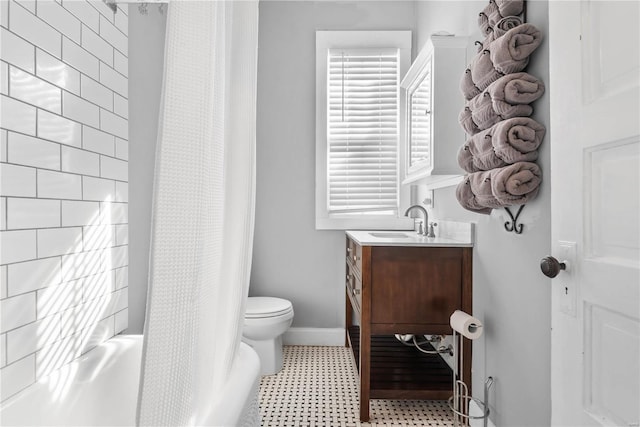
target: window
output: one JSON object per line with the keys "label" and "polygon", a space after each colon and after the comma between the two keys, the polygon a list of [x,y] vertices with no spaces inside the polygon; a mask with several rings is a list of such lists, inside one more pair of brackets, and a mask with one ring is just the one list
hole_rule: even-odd
{"label": "window", "polygon": [[411,32],[406,31],[319,31],[316,35],[316,86],[316,229],[374,228],[411,228],[412,221],[398,217],[400,193],[399,176],[400,125],[401,121],[399,82],[408,68],[410,60]]}

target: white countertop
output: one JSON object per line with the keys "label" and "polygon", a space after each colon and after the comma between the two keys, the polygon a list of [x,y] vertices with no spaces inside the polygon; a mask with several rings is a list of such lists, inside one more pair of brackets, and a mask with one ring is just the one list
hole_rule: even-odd
{"label": "white countertop", "polygon": [[449,221],[440,221],[435,230],[436,237],[430,238],[418,234],[412,230],[401,231],[403,230],[384,231],[376,230],[350,230],[346,232],[348,236],[361,246],[392,246],[415,247],[474,247],[474,228],[472,223],[465,223]]}

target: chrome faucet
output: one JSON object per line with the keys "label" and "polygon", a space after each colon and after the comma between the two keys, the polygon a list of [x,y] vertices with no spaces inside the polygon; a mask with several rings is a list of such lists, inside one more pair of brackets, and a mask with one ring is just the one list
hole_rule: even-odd
{"label": "chrome faucet", "polygon": [[411,205],[406,211],[404,215],[409,217],[409,212],[413,210],[413,209],[417,209],[423,213],[424,219],[424,227],[420,228],[417,234],[421,234],[427,237],[435,237],[435,235],[433,236],[429,236],[428,217],[428,213],[424,207],[420,205]]}

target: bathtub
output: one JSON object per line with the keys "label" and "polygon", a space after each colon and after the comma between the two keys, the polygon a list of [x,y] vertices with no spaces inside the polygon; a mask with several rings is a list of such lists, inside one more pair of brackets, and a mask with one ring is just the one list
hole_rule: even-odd
{"label": "bathtub", "polygon": [[[0,408],[0,426],[134,426],[135,420],[142,348],[142,335],[120,335],[105,342],[74,361],[7,400]],[[248,426],[259,425],[258,391],[260,375],[258,355],[247,345],[242,343],[228,380],[221,394],[222,400],[213,403],[193,418],[201,420],[198,424],[212,426]]]}

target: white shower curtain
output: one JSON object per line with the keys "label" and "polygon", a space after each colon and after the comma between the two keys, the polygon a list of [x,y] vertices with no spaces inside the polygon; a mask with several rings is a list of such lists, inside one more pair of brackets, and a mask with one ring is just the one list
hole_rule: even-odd
{"label": "white shower curtain", "polygon": [[165,54],[165,72],[156,163],[149,284],[137,421],[138,425],[192,425],[198,423],[198,409],[209,406],[225,380],[239,345],[249,280],[253,238],[255,171],[255,131],[258,1],[173,1],[169,5]]}

